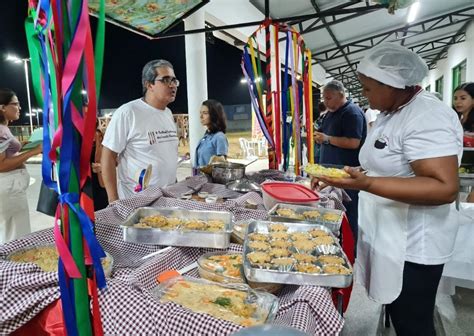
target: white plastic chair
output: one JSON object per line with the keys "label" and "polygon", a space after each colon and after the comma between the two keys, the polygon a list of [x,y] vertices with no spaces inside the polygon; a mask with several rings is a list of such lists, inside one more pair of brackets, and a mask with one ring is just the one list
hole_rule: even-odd
{"label": "white plastic chair", "polygon": [[255,150],[250,144],[248,140],[244,138],[239,138],[240,147],[244,157],[247,159],[251,159],[258,158],[258,157],[255,152]]}

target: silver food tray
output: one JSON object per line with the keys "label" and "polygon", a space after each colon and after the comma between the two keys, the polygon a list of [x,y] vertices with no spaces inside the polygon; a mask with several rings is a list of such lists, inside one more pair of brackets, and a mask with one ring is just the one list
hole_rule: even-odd
{"label": "silver food tray", "polygon": [[[230,212],[192,210],[173,208],[163,208],[143,207],[137,209],[129,216],[125,222],[121,224],[123,231],[123,235],[124,241],[134,243],[154,245],[181,246],[197,247],[220,248],[227,248],[230,244],[230,237],[232,232],[233,220],[233,216]],[[224,231],[217,232],[195,231],[167,230],[161,230],[157,228],[136,228],[133,225],[139,222],[140,218],[160,214],[167,217],[174,217],[187,219],[214,220],[222,220],[224,223]]]}
{"label": "silver food tray", "polygon": [[[288,233],[298,232],[302,232],[317,228],[325,231],[335,239],[334,245],[338,247],[340,251],[337,255],[344,258],[345,262],[344,266],[350,269],[352,273],[347,275],[317,274],[302,273],[295,271],[284,271],[269,269],[252,267],[246,255],[252,251],[248,246],[248,234],[253,232],[268,233],[267,226],[273,222],[269,221],[261,221],[253,221],[249,224],[245,238],[243,253],[244,253],[243,266],[245,275],[248,280],[256,282],[279,283],[284,284],[307,285],[312,285],[339,288],[345,288],[350,286],[353,279],[353,269],[347,257],[338,243],[338,240],[334,236],[329,229],[324,226],[320,225],[297,223],[282,223],[289,227]],[[314,255],[321,255],[323,254],[311,253]]]}
{"label": "silver food tray", "polygon": [[[277,203],[273,208],[268,211],[269,219],[273,221],[292,223],[298,223],[317,224],[325,226],[331,230],[336,236],[339,236],[340,229],[343,217],[343,212],[340,210],[323,208],[321,207],[287,204]],[[321,213],[321,217],[317,219],[298,219],[281,216],[277,214],[277,210],[282,208],[294,210],[297,214],[301,214],[305,211],[315,210]],[[326,221],[322,216],[326,213],[333,213],[339,216],[336,221]]]}
{"label": "silver food tray", "polygon": [[[28,250],[46,247],[56,247],[55,244],[41,243],[37,244],[39,245],[30,246],[18,249],[13,251],[6,256],[5,259],[11,262],[18,263],[29,263],[27,262],[19,262],[11,260],[13,256],[14,256],[23,252],[30,251]],[[109,261],[107,267],[103,267],[104,274],[106,277],[110,277],[112,273],[114,263],[114,259],[112,255],[106,251],[104,251]],[[30,264],[35,264],[32,262],[30,262]],[[42,270],[41,270],[43,272],[47,272]]]}

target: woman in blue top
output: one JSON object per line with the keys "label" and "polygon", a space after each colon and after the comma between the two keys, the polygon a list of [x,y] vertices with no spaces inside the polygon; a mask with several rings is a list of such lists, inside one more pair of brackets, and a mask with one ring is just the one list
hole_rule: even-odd
{"label": "woman in blue top", "polygon": [[200,141],[196,149],[196,155],[195,168],[208,165],[212,156],[222,156],[226,157],[228,153],[228,141],[225,135],[226,129],[226,119],[223,105],[218,101],[210,99],[203,102],[200,111],[200,120],[202,125],[208,127],[203,137]]}

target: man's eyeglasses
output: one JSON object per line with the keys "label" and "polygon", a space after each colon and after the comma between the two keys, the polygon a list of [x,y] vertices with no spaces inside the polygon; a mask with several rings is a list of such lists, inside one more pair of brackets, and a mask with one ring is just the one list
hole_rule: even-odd
{"label": "man's eyeglasses", "polygon": [[177,87],[179,87],[180,83],[180,81],[175,77],[167,76],[166,76],[159,78],[160,77],[155,78],[155,81],[159,81],[166,85],[170,86],[172,84],[176,86]]}
{"label": "man's eyeglasses", "polygon": [[20,102],[11,102],[6,105],[13,105],[19,107],[20,107]]}

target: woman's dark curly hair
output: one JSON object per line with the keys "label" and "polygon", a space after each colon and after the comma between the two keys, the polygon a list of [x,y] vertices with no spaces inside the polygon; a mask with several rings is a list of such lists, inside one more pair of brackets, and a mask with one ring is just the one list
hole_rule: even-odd
{"label": "woman's dark curly hair", "polygon": [[[7,105],[11,102],[13,97],[17,95],[16,94],[13,90],[6,88],[0,88],[0,105]],[[2,113],[0,113],[0,124],[1,124],[5,123],[5,119]]]}
{"label": "woman's dark curly hair", "polygon": [[210,133],[216,133],[220,131],[226,134],[226,117],[223,105],[216,100],[210,99],[203,102],[202,105],[208,107],[210,119],[211,124],[207,126]]}
{"label": "woman's dark curly hair", "polygon": [[[463,124],[464,130],[466,131],[473,132],[474,130],[474,108],[471,108],[471,110],[468,115],[467,119]],[[458,86],[454,91],[454,93],[457,91],[462,90],[466,92],[470,95],[473,100],[474,98],[474,82],[468,82]]]}

